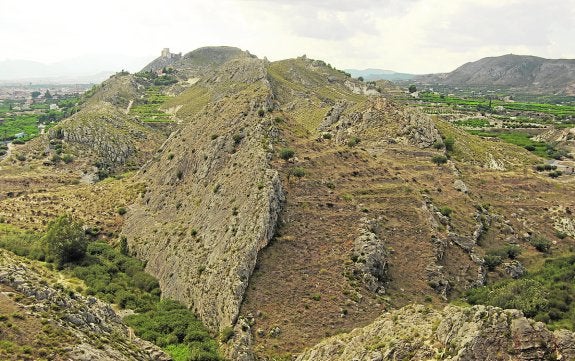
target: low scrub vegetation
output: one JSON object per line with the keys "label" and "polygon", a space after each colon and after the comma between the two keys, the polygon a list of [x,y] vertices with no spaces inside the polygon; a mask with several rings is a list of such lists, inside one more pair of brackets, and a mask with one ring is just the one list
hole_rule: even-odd
{"label": "low scrub vegetation", "polygon": [[7,249],[19,255],[38,260],[52,262],[60,268],[64,274],[83,280],[86,286],[85,294],[94,296],[109,303],[113,303],[120,307],[134,310],[136,314],[126,317],[125,321],[133,328],[138,336],[154,343],[163,348],[177,361],[200,360],[204,361],[221,360],[217,350],[217,343],[194,314],[183,305],[171,300],[160,300],[161,291],[157,280],[144,271],[145,263],[127,255],[127,240],[122,238],[118,249],[101,241],[92,241],[83,229],[82,225],[66,214],[51,222],[45,235],[24,232],[1,223],[3,237],[0,240],[0,247]]}
{"label": "low scrub vegetation", "polygon": [[504,308],[513,308],[520,309],[527,316],[548,324],[551,329],[564,328],[575,331],[575,285],[573,281],[575,277],[575,254],[554,259],[548,259],[540,269],[527,275],[525,278],[516,280],[505,280],[483,287],[473,289],[467,293],[466,300],[472,304],[486,304]]}

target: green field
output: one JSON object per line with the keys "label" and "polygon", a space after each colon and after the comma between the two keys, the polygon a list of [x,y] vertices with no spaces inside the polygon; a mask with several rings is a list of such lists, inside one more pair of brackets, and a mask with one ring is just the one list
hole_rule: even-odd
{"label": "green field", "polygon": [[421,92],[418,99],[424,102],[423,107],[428,105],[424,103],[429,103],[444,104],[458,107],[463,110],[474,111],[480,111],[493,112],[496,107],[503,107],[504,110],[511,112],[523,112],[536,113],[550,115],[558,119],[570,118],[575,117],[575,106],[570,105],[539,103],[515,102],[508,102],[496,99],[480,98],[465,98],[454,96],[441,95],[433,92]]}
{"label": "green field", "polygon": [[19,133],[25,133],[25,135],[21,140],[26,141],[33,138],[39,134],[38,124],[43,122],[46,126],[46,130],[62,119],[66,118],[75,111],[79,98],[74,96],[69,96],[61,99],[56,102],[61,110],[49,110],[49,104],[44,103],[32,104],[30,108],[34,111],[14,111],[11,107],[21,106],[24,103],[15,101],[0,104],[0,133],[0,140],[9,140],[14,139],[15,135]]}
{"label": "green field", "polygon": [[161,93],[158,87],[152,87],[148,88],[143,99],[134,104],[130,110],[130,114],[138,117],[142,122],[171,122],[170,116],[160,109],[161,105],[170,97]]}
{"label": "green field", "polygon": [[484,137],[496,137],[508,143],[523,147],[540,157],[552,159],[561,157],[563,154],[560,150],[556,149],[552,144],[534,141],[531,134],[519,131],[492,130],[486,131],[472,130],[468,130],[469,133]]}

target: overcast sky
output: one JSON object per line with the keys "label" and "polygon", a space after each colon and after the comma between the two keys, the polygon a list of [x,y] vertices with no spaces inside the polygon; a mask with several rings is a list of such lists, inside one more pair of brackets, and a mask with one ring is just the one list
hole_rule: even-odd
{"label": "overcast sky", "polygon": [[239,47],[261,57],[267,56],[271,61],[303,55],[324,60],[339,68],[378,68],[414,73],[447,72],[466,62],[509,53],[535,55],[550,58],[575,58],[575,0],[307,0],[165,0],[161,1],[103,0],[86,2],[75,0],[26,1],[0,0],[0,61],[8,59],[23,59],[49,63],[75,58],[86,66],[97,64],[101,70],[137,70],[160,54],[161,48],[169,47],[172,52],[187,52],[206,45],[229,45]]}

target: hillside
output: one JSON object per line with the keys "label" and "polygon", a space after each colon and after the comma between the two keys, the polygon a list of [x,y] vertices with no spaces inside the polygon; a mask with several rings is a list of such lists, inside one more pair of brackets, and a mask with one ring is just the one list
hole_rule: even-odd
{"label": "hillside", "polygon": [[449,73],[416,76],[414,80],[426,84],[444,84],[456,86],[485,86],[496,87],[500,86],[517,88],[521,88],[536,93],[557,93],[567,95],[575,95],[575,60],[563,59],[546,59],[538,57],[509,54],[497,57],[487,57],[474,62],[467,63]]}
{"label": "hillside", "polygon": [[55,273],[37,264],[0,249],[0,317],[2,321],[0,328],[0,357],[4,360],[37,360],[41,359],[60,360],[136,360],[165,361],[171,359],[159,349],[150,343],[135,337],[110,306],[91,297],[85,297],[70,289],[74,285]]}
{"label": "hillside", "polygon": [[[566,354],[573,347],[572,334],[548,331],[538,323],[532,328],[518,311],[483,308],[444,307],[476,287],[521,276],[543,264],[546,258],[570,253],[575,245],[575,219],[572,214],[573,177],[551,178],[535,169],[545,161],[521,147],[476,136],[397,101],[377,84],[362,82],[320,60],[303,57],[270,62],[236,48],[208,46],[174,58],[165,73],[157,74],[158,60],[136,75],[120,73],[87,93],[75,113],[29,143],[11,145],[11,153],[0,161],[0,222],[16,229],[43,232],[53,218],[67,212],[82,220],[90,237],[106,241],[144,262],[146,271],[157,278],[164,298],[177,300],[188,306],[221,342],[221,350],[232,360],[286,360],[298,355],[302,359],[331,359],[343,349],[331,345],[344,341],[354,346],[344,352],[345,358],[426,358],[471,350],[468,359],[478,359],[477,349],[470,346],[505,335],[492,349],[493,354],[530,353],[509,340],[544,340],[542,354]],[[474,338],[449,338],[452,333],[464,334],[464,324],[473,324]],[[413,318],[413,335],[401,334],[408,324],[394,321]],[[512,323],[499,326],[489,321],[503,319]],[[391,318],[395,336],[386,333]]]}

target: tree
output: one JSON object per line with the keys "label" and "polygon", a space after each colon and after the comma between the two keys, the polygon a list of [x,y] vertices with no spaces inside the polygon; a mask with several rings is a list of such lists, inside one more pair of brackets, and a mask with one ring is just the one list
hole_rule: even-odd
{"label": "tree", "polygon": [[38,98],[41,94],[41,92],[39,91],[35,91],[31,92],[31,97],[34,99]]}
{"label": "tree", "polygon": [[361,76],[359,76],[358,79],[361,83],[362,82],[364,81],[364,78]]}
{"label": "tree", "polygon": [[80,222],[75,221],[69,215],[62,215],[49,223],[47,231],[42,240],[46,248],[48,258],[51,258],[60,269],[65,263],[72,262],[82,259],[86,253],[88,242],[88,238],[85,233]]}
{"label": "tree", "polygon": [[409,93],[413,93],[417,91],[417,89],[415,85],[410,85],[408,89],[409,91]]}
{"label": "tree", "polygon": [[44,93],[44,98],[47,99],[52,99],[52,96],[49,90],[46,90],[45,95]]}

